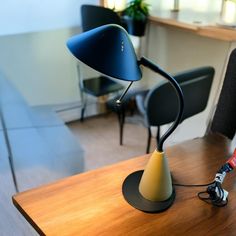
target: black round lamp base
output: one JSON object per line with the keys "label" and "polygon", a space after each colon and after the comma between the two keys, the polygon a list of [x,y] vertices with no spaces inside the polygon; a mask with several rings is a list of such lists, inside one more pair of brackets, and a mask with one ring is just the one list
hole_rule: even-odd
{"label": "black round lamp base", "polygon": [[164,201],[156,201],[158,202],[148,200],[146,199],[140,194],[139,189],[139,185],[143,172],[143,170],[142,170],[131,173],[129,176],[127,176],[122,186],[122,189],[123,195],[126,201],[135,208],[145,212],[154,213],[165,211],[167,209],[173,204],[175,197],[175,192],[174,187],[170,198]]}

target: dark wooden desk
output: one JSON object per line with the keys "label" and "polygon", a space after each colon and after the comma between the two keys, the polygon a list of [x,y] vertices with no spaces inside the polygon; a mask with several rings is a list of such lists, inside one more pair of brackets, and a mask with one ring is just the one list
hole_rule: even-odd
{"label": "dark wooden desk", "polygon": [[[208,204],[198,199],[196,193],[206,189],[203,187],[192,188],[180,187],[176,187],[176,200],[172,207],[166,211],[158,214],[150,214],[138,211],[127,204],[122,195],[121,190],[122,182],[128,174],[139,169],[143,169],[148,159],[148,155],[132,159],[117,164],[63,179],[57,182],[34,189],[13,196],[13,201],[16,207],[36,230],[43,235],[177,235],[236,235],[236,226],[235,222],[236,212],[236,188],[233,183],[236,182],[235,173],[227,174],[223,187],[229,191],[229,202],[227,206],[223,208],[218,208]],[[208,137],[196,139],[189,141],[167,148],[166,153],[168,155],[170,167],[175,182],[181,183],[192,184],[207,183],[213,180],[216,172],[230,155],[229,150],[229,142],[224,137],[209,135]]]}

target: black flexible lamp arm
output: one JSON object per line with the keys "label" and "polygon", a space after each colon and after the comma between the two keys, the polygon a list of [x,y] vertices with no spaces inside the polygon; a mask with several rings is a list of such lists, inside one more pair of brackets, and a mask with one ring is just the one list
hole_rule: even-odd
{"label": "black flexible lamp arm", "polygon": [[174,78],[159,67],[155,64],[146,58],[142,56],[139,62],[139,65],[142,65],[149,68],[150,69],[155,72],[158,73],[168,80],[174,88],[177,94],[179,103],[179,110],[176,118],[171,127],[164,133],[160,139],[159,143],[157,144],[157,148],[159,152],[162,152],[163,150],[163,144],[164,142],[176,128],[180,122],[183,114],[184,106],[184,100],[183,93],[179,85]]}

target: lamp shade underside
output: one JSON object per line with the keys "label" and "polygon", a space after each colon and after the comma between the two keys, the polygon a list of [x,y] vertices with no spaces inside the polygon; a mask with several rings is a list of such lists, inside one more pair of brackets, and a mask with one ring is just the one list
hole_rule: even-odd
{"label": "lamp shade underside", "polygon": [[83,33],[72,37],[67,41],[67,45],[72,54],[79,60],[96,70],[104,74],[121,80],[132,81],[136,81],[141,79],[142,75],[137,59],[132,43],[126,31],[121,27],[117,25],[111,24],[109,25],[105,25]]}

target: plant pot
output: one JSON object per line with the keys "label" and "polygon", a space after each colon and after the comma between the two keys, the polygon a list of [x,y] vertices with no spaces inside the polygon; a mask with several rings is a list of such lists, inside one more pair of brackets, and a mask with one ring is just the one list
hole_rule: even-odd
{"label": "plant pot", "polygon": [[144,36],[147,22],[147,17],[137,20],[130,17],[126,15],[125,15],[123,16],[122,17],[122,21],[123,23],[125,28],[130,35],[139,36]]}

